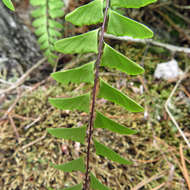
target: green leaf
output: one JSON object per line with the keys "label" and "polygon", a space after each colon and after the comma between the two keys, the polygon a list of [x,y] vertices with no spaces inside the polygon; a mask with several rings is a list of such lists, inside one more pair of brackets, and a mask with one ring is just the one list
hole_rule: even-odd
{"label": "green leaf", "polygon": [[86,53],[90,53],[90,52],[94,53],[98,53],[98,30],[92,30],[94,31],[87,32],[87,33],[72,37],[61,39],[63,40],[58,40],[55,44],[55,49],[59,52],[66,54],[81,53],[81,54]]}
{"label": "green leaf", "polygon": [[94,190],[111,190],[111,189],[102,184],[91,172],[90,175],[90,187]]}
{"label": "green leaf", "polygon": [[48,30],[50,36],[61,37],[63,35],[61,33],[54,29],[50,28]]}
{"label": "green leaf", "polygon": [[40,44],[44,42],[44,41],[48,41],[48,35],[49,34],[45,33],[39,37],[38,42]]}
{"label": "green leaf", "polygon": [[84,173],[85,172],[85,168],[84,159],[82,158],[78,158],[80,159],[73,160],[65,164],[58,165],[52,164],[50,165],[52,166],[56,169],[58,169],[62,171],[67,172],[80,171]]}
{"label": "green leaf", "polygon": [[72,110],[76,110],[83,111],[88,113],[89,111],[90,97],[90,93],[89,93],[79,96],[71,98],[49,98],[49,100],[50,104],[57,108],[64,110],[68,110],[66,109]]}
{"label": "green leaf", "polygon": [[44,53],[44,54],[46,57],[50,57],[50,58],[54,59],[54,62],[56,58],[57,60],[58,56],[53,53],[52,54],[51,48],[48,48]]}
{"label": "green leaf", "polygon": [[153,37],[153,33],[149,28],[144,25],[126,17],[112,10],[110,10],[109,13],[109,20],[108,24],[107,33],[112,34],[116,36],[129,36],[135,38],[143,39],[145,38],[149,38]]}
{"label": "green leaf", "polygon": [[47,131],[52,135],[55,137],[65,139],[71,140],[79,142],[83,144],[85,143],[86,129],[85,125],[84,127],[70,128],[48,128]]}
{"label": "green leaf", "polygon": [[62,10],[63,4],[62,0],[30,0],[31,4],[34,6],[39,6],[36,10],[32,11],[31,15],[35,18],[32,24],[35,28],[35,33],[38,37],[38,42],[40,46],[40,49],[44,51],[44,54],[47,58],[48,62],[54,65],[56,64],[56,60],[57,56],[54,53],[54,46],[53,46],[58,37],[60,37],[63,35],[57,30],[63,28],[63,26],[58,22],[53,19],[49,18],[50,17],[55,18],[59,16],[64,14],[64,11]]}
{"label": "green leaf", "polygon": [[82,184],[79,184],[77,185],[63,189],[64,190],[82,190]]}
{"label": "green leaf", "polygon": [[46,41],[42,44],[40,44],[40,49],[43,50],[49,47],[49,43],[50,42]]}
{"label": "green leaf", "polygon": [[76,84],[84,82],[93,84],[94,78],[93,72],[94,66],[94,62],[95,61],[91,62],[82,66],[72,69],[58,72],[52,73],[51,76],[57,81],[64,84],[68,84],[69,82],[76,83]]}
{"label": "green leaf", "polygon": [[50,17],[54,19],[55,18],[63,17],[65,13],[64,12],[62,9],[51,9],[53,10],[49,10],[49,13]]}
{"label": "green leaf", "polygon": [[100,85],[99,96],[100,98],[104,98],[117,104],[123,107],[127,110],[133,112],[139,112],[143,111],[143,108],[138,104],[130,98],[118,90],[114,88],[105,82],[101,79],[100,81]]}
{"label": "green leaf", "polygon": [[35,27],[39,27],[46,24],[47,20],[47,17],[45,16],[41,17],[40,17],[34,20],[35,21],[31,24]]}
{"label": "green leaf", "polygon": [[32,17],[36,18],[39,17],[47,15],[46,14],[46,7],[41,6],[41,7],[36,9],[31,12]]}
{"label": "green leaf", "polygon": [[63,25],[56,21],[52,19],[48,19],[48,23],[50,27],[54,28],[63,29]]}
{"label": "green leaf", "polygon": [[45,33],[47,33],[47,27],[46,26],[43,26],[39,27],[36,31],[35,29],[35,34],[38,36],[40,36],[44,34]]}
{"label": "green leaf", "polygon": [[96,24],[102,22],[103,22],[103,16],[104,18],[103,11],[103,1],[101,0],[95,0],[91,2],[76,9],[72,12],[67,15],[66,14],[65,20],[72,23],[73,24],[78,26],[89,25]]}
{"label": "green leaf", "polygon": [[111,6],[113,6],[125,8],[138,8],[143,7],[149,4],[156,2],[158,0],[111,0]]}
{"label": "green leaf", "polygon": [[129,161],[122,157],[118,154],[109,148],[95,140],[94,141],[94,145],[96,150],[96,154],[107,158],[108,159],[118,163],[128,165],[128,164],[132,164],[133,163]]}
{"label": "green leaf", "polygon": [[104,128],[117,133],[127,135],[132,134],[136,134],[137,132],[137,131],[130,129],[122,125],[121,125],[114,121],[106,117],[101,113],[97,111],[96,114],[95,122],[94,123],[94,127],[97,128]]}
{"label": "green leaf", "polygon": [[65,6],[64,5],[63,1],[60,0],[56,2],[54,1],[50,1],[48,2],[49,8],[49,9],[53,10],[51,9],[61,9]]}
{"label": "green leaf", "polygon": [[123,55],[105,43],[105,45],[101,61],[101,66],[106,66],[110,68],[114,68],[119,70],[120,71],[127,73],[125,74],[135,75],[140,74],[144,72],[144,69],[140,66],[134,62],[127,58]]}
{"label": "green leaf", "polygon": [[30,0],[31,5],[36,6],[45,5],[46,4],[46,0]]}
{"label": "green leaf", "polygon": [[14,5],[13,4],[11,0],[2,0],[3,2],[6,6],[6,8],[7,6],[10,10],[15,11]]}

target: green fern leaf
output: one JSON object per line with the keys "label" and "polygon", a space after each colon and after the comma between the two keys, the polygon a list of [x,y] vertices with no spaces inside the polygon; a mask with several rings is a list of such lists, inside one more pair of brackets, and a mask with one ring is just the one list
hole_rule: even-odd
{"label": "green fern leaf", "polygon": [[135,38],[143,39],[145,38],[149,38],[153,37],[153,33],[149,28],[144,25],[126,17],[112,10],[110,10],[109,13],[109,20],[108,24],[107,33],[112,34],[116,36],[129,36]]}
{"label": "green fern leaf", "polygon": [[78,158],[80,159],[73,160],[65,164],[58,165],[52,164],[50,165],[56,169],[66,172],[80,171],[84,173],[85,172],[85,168],[84,159],[82,158]]}
{"label": "green fern leaf", "polygon": [[40,44],[46,42],[44,41],[48,41],[48,35],[49,34],[45,33],[43,34],[39,37],[38,42]]}
{"label": "green fern leaf", "polygon": [[94,145],[96,150],[96,154],[107,158],[108,159],[118,163],[128,165],[128,164],[132,164],[133,163],[129,161],[122,157],[118,154],[109,148],[95,140],[94,141]]}
{"label": "green fern leaf", "polygon": [[15,11],[14,5],[13,4],[11,0],[2,0],[3,2],[6,6],[6,8],[7,6],[10,10]]}
{"label": "green fern leaf", "polygon": [[76,110],[83,111],[88,113],[89,111],[90,97],[90,93],[89,93],[79,96],[71,98],[49,98],[49,100],[50,104],[57,108],[64,110],[68,110],[66,109],[72,110]]}
{"label": "green fern leaf", "polygon": [[37,0],[30,0],[31,5],[34,6],[46,5],[46,0],[39,0],[41,1]]}
{"label": "green fern leaf", "polygon": [[68,84],[70,82],[75,83],[77,83],[75,84],[84,82],[93,84],[94,78],[93,72],[94,66],[94,62],[95,61],[91,62],[82,66],[73,69],[57,72],[56,72],[50,75],[55,79],[55,80],[59,82],[64,84]]}
{"label": "green fern leaf", "polygon": [[49,27],[54,28],[63,29],[63,25],[56,21],[52,19],[48,19]]}
{"label": "green fern leaf", "polygon": [[46,7],[42,7],[38,8],[34,10],[31,12],[31,16],[35,18],[43,16],[47,15],[46,14]]}
{"label": "green fern leaf", "polygon": [[54,1],[56,0],[49,0],[49,4],[47,5],[49,5],[49,9],[51,10],[56,9],[61,10],[59,9],[63,10],[61,9],[65,6],[64,5],[63,1],[58,0]]}
{"label": "green fern leaf", "polygon": [[63,27],[60,23],[53,19],[64,16],[64,12],[62,9],[64,5],[63,1],[61,0],[30,0],[30,3],[34,6],[39,6],[36,10],[32,11],[31,15],[35,18],[32,24],[35,28],[35,34],[39,37],[38,41],[41,50],[44,50],[44,54],[47,58],[49,63],[50,62],[53,66],[55,64],[57,57],[54,52],[54,48],[53,48],[55,41],[61,37],[63,35],[57,30],[63,29]]}
{"label": "green fern leaf", "polygon": [[144,69],[140,66],[134,62],[127,58],[123,55],[112,48],[107,44],[105,42],[105,45],[102,58],[101,61],[101,66],[106,66],[110,68],[114,68],[119,70],[120,71],[125,72],[127,74],[131,75],[135,75],[140,74],[144,72]]}
{"label": "green fern leaf", "polygon": [[47,131],[52,135],[58,138],[61,138],[75,141],[79,142],[83,144],[85,143],[86,129],[85,125],[84,127],[70,128],[48,128]]}
{"label": "green fern leaf", "polygon": [[46,41],[40,45],[40,49],[43,50],[47,49],[49,47],[49,43]]}
{"label": "green fern leaf", "polygon": [[143,111],[143,107],[142,107],[133,100],[124,94],[122,93],[118,90],[114,88],[105,82],[101,79],[100,81],[100,85],[99,96],[100,98],[104,98],[117,104],[123,107],[127,110],[133,112],[139,112]]}
{"label": "green fern leaf", "polygon": [[95,0],[91,2],[76,9],[72,12],[67,15],[66,14],[65,20],[72,23],[73,24],[78,26],[89,25],[96,24],[102,22],[103,22],[103,1],[101,0]]}
{"label": "green fern leaf", "polygon": [[111,189],[102,184],[91,172],[90,175],[90,187],[94,190],[111,190]]}
{"label": "green fern leaf", "polygon": [[46,26],[43,26],[39,27],[39,28],[35,30],[35,34],[38,36],[40,36],[46,33],[47,33],[47,27]]}
{"label": "green fern leaf", "polygon": [[54,19],[55,18],[61,17],[65,15],[63,14],[65,14],[63,10],[59,9],[51,9],[53,10],[49,10],[49,13],[50,17]]}
{"label": "green fern leaf", "polygon": [[[48,31],[50,36],[53,37],[61,37],[63,35],[61,33],[51,28],[49,28]],[[54,42],[55,40],[57,38],[54,38]]]}
{"label": "green fern leaf", "polygon": [[97,43],[98,35],[98,30],[92,30],[94,31],[87,32],[87,33],[72,37],[67,38],[60,40],[58,40],[55,44],[55,49],[59,52],[66,54],[81,53],[81,54],[86,53],[98,53],[98,41]]}
{"label": "green fern leaf", "polygon": [[94,128],[102,128],[110,130],[110,131],[125,135],[134,134],[138,133],[137,132],[137,131],[130,129],[122,125],[121,125],[114,121],[104,116],[104,115],[97,111],[96,114],[96,116],[94,124]]}
{"label": "green fern leaf", "polygon": [[158,0],[111,0],[111,6],[113,6],[125,8],[138,8],[143,7],[149,4],[156,2]]}
{"label": "green fern leaf", "polygon": [[45,16],[43,16],[35,20],[32,24],[34,27],[40,27],[41,25],[45,25],[47,21],[47,17]]}

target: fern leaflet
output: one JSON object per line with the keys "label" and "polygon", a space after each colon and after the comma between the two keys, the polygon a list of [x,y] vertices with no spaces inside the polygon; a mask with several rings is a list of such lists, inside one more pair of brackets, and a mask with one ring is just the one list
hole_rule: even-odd
{"label": "fern leaflet", "polygon": [[53,66],[55,64],[57,56],[54,52],[54,43],[58,38],[62,36],[62,35],[60,31],[64,27],[57,21],[55,19],[63,16],[64,15],[64,11],[62,10],[64,6],[64,3],[60,0],[30,0],[31,5],[39,7],[34,10],[33,10],[31,14],[34,19],[33,23],[32,24],[35,28],[35,34],[36,34],[38,38],[38,42],[40,46],[41,50],[45,51],[44,52],[45,57],[47,57],[49,64],[50,62]]}

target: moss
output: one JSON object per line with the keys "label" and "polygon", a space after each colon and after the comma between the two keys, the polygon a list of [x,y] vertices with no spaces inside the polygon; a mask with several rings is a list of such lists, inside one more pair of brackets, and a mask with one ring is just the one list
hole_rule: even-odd
{"label": "moss", "polygon": [[[180,190],[183,177],[174,156],[179,157],[179,145],[184,142],[175,129],[164,109],[164,104],[175,84],[164,81],[155,81],[152,74],[155,68],[156,64],[163,61],[163,57],[157,54],[152,54],[148,51],[144,61],[144,65],[146,69],[145,80],[148,90],[142,95],[133,91],[134,87],[138,88],[142,85],[138,78],[126,76],[127,80],[133,83],[130,87],[128,81],[120,84],[124,79],[123,76],[119,77],[111,76],[104,76],[104,78],[112,84],[117,86],[129,96],[140,102],[144,106],[148,113],[148,119],[144,118],[144,113],[129,113],[120,107],[106,101],[103,105],[100,99],[96,108],[105,113],[111,118],[126,126],[138,131],[137,135],[127,136],[123,136],[99,129],[94,132],[95,137],[106,145],[118,152],[126,158],[134,162],[133,166],[127,166],[119,165],[97,156],[93,153],[91,159],[93,163],[93,172],[97,174],[103,182],[107,183],[112,189],[131,189],[140,182],[160,173],[165,172],[163,176],[157,180],[153,180],[141,189],[149,190],[163,183],[168,181],[171,164],[175,166],[174,174],[175,178],[172,182],[170,189]],[[81,181],[83,176],[79,173],[70,174],[57,171],[50,167],[50,162],[57,163],[63,163],[69,160],[77,158],[80,155],[85,155],[85,146],[81,146],[80,152],[77,151],[73,142],[54,138],[48,134],[37,143],[25,149],[21,148],[30,143],[41,138],[46,132],[46,128],[51,127],[63,127],[80,126],[88,123],[88,117],[85,113],[66,111],[62,111],[52,108],[48,102],[48,97],[66,97],[81,94],[87,90],[88,86],[82,86],[76,90],[76,85],[70,85],[67,87],[54,83],[51,81],[42,86],[21,98],[12,115],[16,114],[22,116],[24,119],[14,118],[15,123],[20,135],[20,143],[17,144],[11,127],[8,122],[4,122],[0,129],[1,137],[0,148],[1,156],[0,169],[4,190],[8,188],[15,190],[19,188],[23,190],[46,189],[50,187],[57,189],[63,188],[67,185],[71,185]],[[180,100],[178,97],[179,89],[173,97],[173,102],[175,106],[173,112],[183,131],[187,131],[190,123],[189,116],[189,107],[185,104],[180,104]],[[142,58],[145,49],[132,47],[134,46],[129,44],[129,49],[126,53],[139,62]],[[25,130],[26,126],[40,116],[41,120]],[[190,153],[186,148],[183,154],[188,157]],[[125,49],[126,47],[119,47]],[[189,165],[187,165],[189,171]]]}

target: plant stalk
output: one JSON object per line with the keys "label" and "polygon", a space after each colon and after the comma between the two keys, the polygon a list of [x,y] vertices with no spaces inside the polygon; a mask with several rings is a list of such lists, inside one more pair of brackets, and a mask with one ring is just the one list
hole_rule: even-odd
{"label": "plant stalk", "polygon": [[92,138],[93,128],[94,115],[95,109],[96,99],[96,95],[99,77],[99,71],[100,63],[103,51],[104,39],[104,35],[105,27],[107,19],[108,10],[109,8],[110,0],[106,0],[106,8],[104,14],[104,20],[101,28],[101,32],[99,38],[98,55],[95,65],[95,75],[94,84],[92,92],[92,100],[91,107],[89,124],[88,129],[88,136],[87,143],[88,141],[87,150],[86,167],[85,179],[84,186],[83,190],[88,190],[89,188],[89,170],[90,152],[91,142]]}

